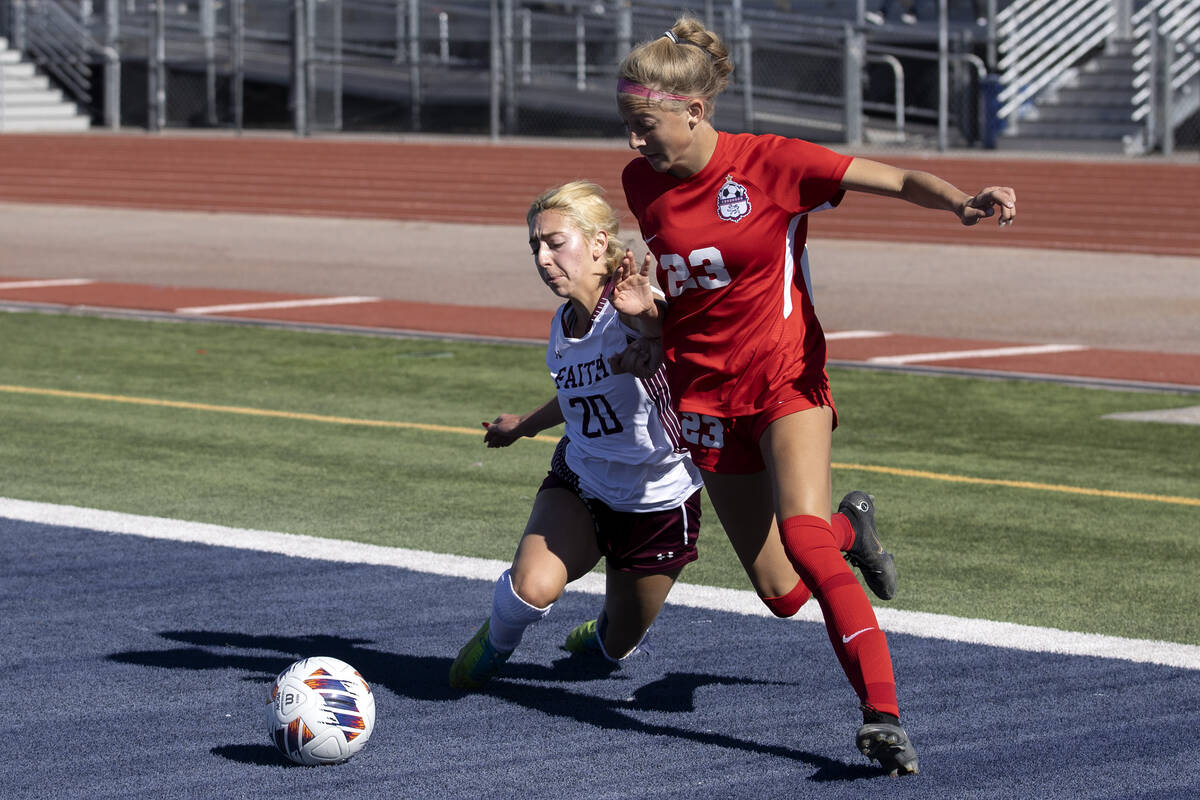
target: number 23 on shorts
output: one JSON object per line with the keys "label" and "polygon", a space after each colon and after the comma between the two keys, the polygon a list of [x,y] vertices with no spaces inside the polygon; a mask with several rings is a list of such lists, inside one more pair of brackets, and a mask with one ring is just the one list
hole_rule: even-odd
{"label": "number 23 on shorts", "polygon": [[686,412],[680,414],[681,430],[681,436],[685,441],[708,448],[719,449],[723,448],[723,424],[719,418],[701,414]]}

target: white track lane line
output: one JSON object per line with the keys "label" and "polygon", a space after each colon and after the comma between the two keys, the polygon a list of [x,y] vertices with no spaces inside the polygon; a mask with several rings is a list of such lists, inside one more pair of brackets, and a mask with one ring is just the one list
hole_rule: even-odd
{"label": "white track lane line", "polygon": [[857,339],[886,337],[892,335],[888,332],[865,330],[851,330],[849,331],[827,332],[825,338],[829,340]]}
{"label": "white track lane line", "polygon": [[1085,346],[1069,344],[1048,344],[1040,345],[923,353],[873,357],[868,359],[868,363],[887,364],[897,365],[924,362],[982,358],[1074,352],[1089,349]]}
{"label": "white track lane line", "polygon": [[85,285],[96,282],[91,279],[44,279],[42,280],[35,280],[0,282],[0,291],[19,289],[44,288]]}
{"label": "white track lane line", "polygon": [[[394,567],[434,574],[492,582],[510,563],[300,535],[246,529],[60,505],[0,498],[0,518],[98,531],[275,553],[287,556]],[[1200,646],[1150,640],[1141,640],[921,612],[875,608],[879,623],[887,632],[1018,650],[1117,659],[1200,671]],[[753,592],[679,583],[672,590],[667,602],[677,605],[762,617],[772,616]],[[604,575],[591,573],[570,585],[572,590],[603,596],[605,589]],[[810,601],[792,620],[824,624],[817,604]]]}
{"label": "white track lane line", "polygon": [[320,306],[373,303],[381,301],[378,297],[345,296],[296,300],[233,304],[176,308],[175,313],[200,315],[247,311],[294,308]]}

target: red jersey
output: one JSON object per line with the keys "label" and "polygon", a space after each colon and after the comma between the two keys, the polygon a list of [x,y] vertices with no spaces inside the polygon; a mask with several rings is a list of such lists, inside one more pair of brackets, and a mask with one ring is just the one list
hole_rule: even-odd
{"label": "red jersey", "polygon": [[658,260],[657,279],[669,302],[664,324],[664,348],[669,384],[681,410],[723,417],[753,414],[771,406],[773,392],[788,386],[805,387],[824,377],[826,340],[814,312],[805,246],[808,213],[841,202],[840,182],[852,158],[805,141],[772,135],[718,133],[717,147],[704,169],[684,180],[654,170],[643,157],[627,164],[621,176],[628,206],[638,221],[646,244]]}

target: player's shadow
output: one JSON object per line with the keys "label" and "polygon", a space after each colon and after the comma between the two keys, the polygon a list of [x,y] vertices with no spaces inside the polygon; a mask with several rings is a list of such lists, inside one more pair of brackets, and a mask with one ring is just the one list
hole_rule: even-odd
{"label": "player's shadow", "polygon": [[[694,710],[696,691],[705,686],[768,685],[772,682],[720,675],[675,672],[630,690],[624,699],[614,699],[565,687],[569,685],[581,688],[588,682],[605,678],[630,680],[596,659],[564,657],[548,665],[509,662],[502,678],[491,681],[483,690],[486,694],[526,708],[600,728],[674,737],[694,742],[795,760],[816,768],[809,781],[841,781],[880,776],[879,769],[860,764],[849,764],[796,748],[761,743],[727,734],[700,731],[638,719],[638,712],[686,713]],[[124,651],[108,655],[109,661],[158,668],[191,670],[234,669],[246,673],[241,680],[268,682],[296,659],[316,654],[335,657],[355,666],[373,684],[382,686],[399,696],[421,701],[448,702],[462,698],[466,693],[447,685],[450,658],[391,653],[373,649],[370,641],[325,635],[280,636],[221,631],[160,631],[162,638],[185,645],[164,650]],[[269,745],[230,745],[213,749],[214,754],[241,763],[278,766],[283,760]],[[444,714],[448,726],[454,727],[454,715]],[[274,650],[278,655],[261,653]]]}

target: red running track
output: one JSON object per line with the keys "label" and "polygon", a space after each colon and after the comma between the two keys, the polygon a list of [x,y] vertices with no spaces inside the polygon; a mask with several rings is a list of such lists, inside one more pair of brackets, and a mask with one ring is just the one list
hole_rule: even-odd
{"label": "red running track", "polygon": [[[524,219],[530,197],[570,178],[590,178],[605,187],[612,202],[623,212],[620,172],[634,154],[619,142],[588,147],[566,141],[552,144],[480,143],[451,139],[436,141],[365,141],[346,138],[314,140],[279,137],[155,136],[139,134],[37,135],[0,135],[0,197],[1,201],[200,211],[243,212],[470,223],[510,224]],[[1195,225],[1195,209],[1200,208],[1200,163],[1116,159],[1087,161],[1002,157],[948,157],[899,152],[885,157],[890,164],[933,172],[968,190],[1002,182],[1019,188],[1020,222],[1011,228],[953,226],[921,209],[860,193],[822,224],[823,237],[904,242],[924,242],[1200,256],[1200,226]]]}
{"label": "red running track", "polygon": [[[413,333],[517,340],[543,343],[551,311],[517,310],[377,299],[362,302],[191,312],[181,310],[233,305],[327,302],[329,298],[291,293],[151,286],[136,284],[96,282],[51,285],[45,280],[0,275],[0,305],[60,309],[92,309],[274,324],[290,324],[386,334]],[[866,365],[873,359],[890,359],[876,365],[910,369],[1020,376],[1200,392],[1200,355],[1083,348],[1053,352],[1021,352],[1009,355],[980,353],[988,350],[1031,349],[1028,343],[963,340],[895,334],[843,337],[837,332],[830,332],[829,355],[831,362]],[[11,285],[28,282],[27,288]]]}
{"label": "red running track", "polygon": [[[600,181],[621,211],[619,173],[633,154],[621,145],[474,143],[462,140],[424,141],[303,140],[290,137],[152,136],[141,134],[0,136],[0,201],[199,211],[213,211],[507,224],[523,218],[530,196],[571,176]],[[1200,230],[1193,221],[1200,202],[1200,164],[1121,160],[1055,160],[993,156],[969,158],[897,153],[886,158],[894,164],[929,170],[967,188],[1001,180],[1022,188],[1020,224],[1005,230],[949,226],[926,211],[862,194],[822,224],[825,237],[904,242],[960,243],[1200,257]],[[223,318],[543,341],[547,312],[430,304],[383,299],[379,302],[223,312]],[[935,360],[907,361],[907,368],[1037,374],[1161,385],[1190,390],[1200,388],[1200,355],[1081,349],[1064,352],[945,356]],[[119,283],[92,283],[84,285],[0,290],[0,302],[174,313],[181,308],[315,298],[295,294],[158,287]],[[891,335],[830,340],[830,360],[860,363],[879,358],[995,349],[1013,344]]]}

